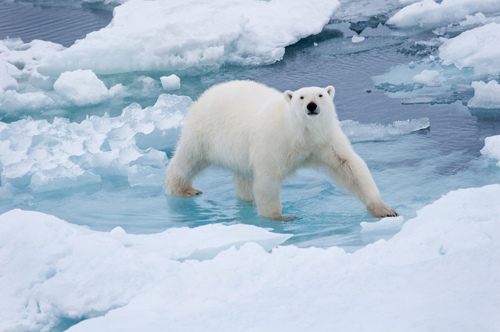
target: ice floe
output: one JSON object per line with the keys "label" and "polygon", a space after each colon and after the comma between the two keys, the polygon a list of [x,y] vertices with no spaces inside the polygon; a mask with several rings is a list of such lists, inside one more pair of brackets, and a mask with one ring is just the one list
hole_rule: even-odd
{"label": "ice floe", "polygon": [[500,168],[500,135],[495,135],[497,136],[492,136],[485,138],[485,144],[481,151],[482,154],[487,156],[490,158],[495,159],[499,162],[497,164]]}
{"label": "ice floe", "polygon": [[438,2],[431,0],[423,0],[409,5],[399,11],[390,18],[387,23],[394,26],[402,28],[416,27],[427,28],[431,28],[439,26],[444,26],[451,23],[458,22],[467,18],[468,16],[479,13],[495,13],[500,11],[500,2],[497,0],[445,0]]}
{"label": "ice floe", "polygon": [[79,69],[91,69],[97,74],[153,70],[178,71],[193,68],[206,68],[217,67],[225,63],[249,65],[258,65],[276,62],[283,57],[286,46],[293,44],[302,38],[319,33],[328,22],[339,5],[338,0],[315,0],[311,2],[275,0],[270,1],[220,0],[207,2],[191,1],[130,0],[115,8],[112,22],[105,28],[89,34],[83,39],[54,56],[44,59],[43,73],[51,73]]}
{"label": "ice floe", "polygon": [[[452,38],[442,38],[437,41],[437,54],[405,65],[399,65],[392,68],[388,73],[374,77],[377,87],[388,91],[391,96],[417,100],[422,100],[427,98],[428,102],[439,100],[446,102],[452,102],[458,98],[467,98],[469,90],[474,89],[478,96],[469,102],[469,107],[479,107],[480,99],[486,98],[486,94],[492,91],[495,87],[495,83],[491,83],[486,86],[481,83],[471,83],[475,81],[489,81],[500,74],[500,24],[494,22],[472,28],[463,32]],[[493,108],[491,103],[493,96],[489,94],[487,103]],[[465,104],[468,100],[463,100]]]}
{"label": "ice floe", "polygon": [[496,81],[493,80],[488,82],[478,81],[474,81],[471,85],[474,90],[474,94],[473,98],[469,100],[468,105],[469,107],[474,108],[496,109],[500,109],[500,84]]}
{"label": "ice floe", "polygon": [[388,240],[381,240],[352,253],[333,247],[326,249],[277,246],[289,237],[246,225],[211,225],[193,229],[172,229],[163,233],[147,235],[129,235],[118,227],[109,233],[93,231],[42,213],[14,210],[0,216],[0,290],[0,330],[50,330],[60,326],[70,327],[69,331],[150,331],[154,330],[191,331],[207,330],[228,331],[266,331],[273,330],[326,331],[332,326],[344,331],[358,330],[419,331],[461,329],[494,331],[500,323],[499,312],[500,208],[500,185],[490,185],[485,187],[456,190],[418,211],[417,216],[405,222],[400,232]]}
{"label": "ice floe", "polygon": [[183,96],[161,95],[154,106],[143,109],[137,104],[133,104],[123,110],[120,116],[112,117],[91,116],[79,123],[70,121],[64,118],[56,118],[52,121],[25,119],[8,124],[0,122],[0,170],[2,186],[8,184],[15,187],[27,187],[34,191],[54,190],[98,183],[105,177],[125,177],[131,185],[159,185],[157,179],[164,171],[167,156],[161,150],[174,145],[185,112],[191,103],[191,98]]}
{"label": "ice floe", "polygon": [[386,140],[393,139],[399,136],[413,133],[430,128],[430,122],[428,118],[422,118],[418,119],[415,119],[396,121],[387,125],[377,124],[364,124],[351,120],[347,120],[341,121],[341,125],[344,132],[349,138],[353,142]]}

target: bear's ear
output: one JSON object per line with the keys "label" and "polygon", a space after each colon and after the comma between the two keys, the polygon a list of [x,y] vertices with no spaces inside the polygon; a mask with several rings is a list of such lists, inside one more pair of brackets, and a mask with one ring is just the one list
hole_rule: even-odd
{"label": "bear's ear", "polygon": [[284,93],[285,100],[288,102],[290,102],[293,96],[293,92],[289,90],[286,90]]}
{"label": "bear's ear", "polygon": [[329,95],[333,98],[335,94],[335,88],[333,86],[330,86],[326,87],[326,89]]}

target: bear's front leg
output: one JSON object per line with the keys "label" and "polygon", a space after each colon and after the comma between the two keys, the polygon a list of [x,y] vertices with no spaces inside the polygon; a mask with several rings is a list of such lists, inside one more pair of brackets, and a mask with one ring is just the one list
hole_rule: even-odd
{"label": "bear's front leg", "polygon": [[282,220],[281,209],[282,211],[280,199],[281,180],[277,176],[275,177],[267,175],[258,175],[256,174],[254,179],[253,188],[253,193],[258,212],[259,215],[265,217],[277,220]]}
{"label": "bear's front leg", "polygon": [[340,155],[336,152],[334,148],[328,147],[322,150],[319,155],[319,159],[326,165],[329,170],[331,175],[346,188],[360,198],[372,216],[380,218],[385,217],[393,217],[398,216],[398,213],[384,202],[381,197],[378,189],[365,162],[350,148],[350,144],[346,143],[342,148],[342,154]]}

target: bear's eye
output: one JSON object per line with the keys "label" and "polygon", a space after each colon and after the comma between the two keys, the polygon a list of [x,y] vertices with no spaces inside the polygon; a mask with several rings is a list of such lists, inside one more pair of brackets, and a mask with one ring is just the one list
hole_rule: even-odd
{"label": "bear's eye", "polygon": [[300,99],[304,99],[304,96],[301,96]]}
{"label": "bear's eye", "polygon": [[321,94],[319,94],[320,99],[323,95]]}

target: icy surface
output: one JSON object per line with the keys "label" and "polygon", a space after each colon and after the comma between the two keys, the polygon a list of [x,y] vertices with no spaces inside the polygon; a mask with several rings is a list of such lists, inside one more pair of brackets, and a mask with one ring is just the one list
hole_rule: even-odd
{"label": "icy surface", "polygon": [[445,0],[437,2],[433,0],[424,0],[409,5],[399,11],[387,21],[388,24],[402,28],[417,27],[432,28],[438,26],[442,26],[465,19],[470,15],[478,13],[492,13],[500,11],[500,2],[496,0]]}
{"label": "icy surface", "polygon": [[439,50],[439,55],[445,65],[455,65],[458,69],[467,68],[472,68],[477,75],[496,75],[500,74],[500,24],[496,23],[491,23],[486,25],[466,31],[454,38],[445,41]]}
{"label": "icy surface", "polygon": [[166,329],[187,331],[210,330],[226,331],[273,330],[298,330],[323,331],[334,325],[342,330],[360,330],[411,331],[446,330],[455,328],[494,331],[499,323],[500,266],[496,263],[500,258],[500,207],[498,203],[500,184],[454,191],[419,211],[416,217],[406,222],[399,233],[389,240],[383,240],[350,254],[336,247],[325,249],[284,246],[268,251],[286,239],[286,235],[274,234],[252,226],[237,225],[231,226],[211,225],[193,229],[173,229],[160,234],[133,236],[118,228],[109,233],[95,232],[40,213],[14,210],[0,216],[0,267],[3,277],[0,281],[2,329],[47,330],[68,321],[76,324],[69,331],[129,331]]}
{"label": "icy surface", "polygon": [[364,41],[365,39],[365,37],[363,36],[353,35],[351,39],[352,43],[360,43]]}
{"label": "icy surface", "polygon": [[63,97],[77,105],[97,104],[108,98],[109,92],[107,88],[101,80],[90,70],[76,70],[62,73],[54,84],[54,90]]}
{"label": "icy surface", "polygon": [[421,84],[427,86],[439,86],[441,83],[441,79],[440,72],[435,70],[423,70],[423,71],[413,77],[413,82]]}
{"label": "icy surface", "polygon": [[179,77],[177,75],[173,74],[172,75],[160,77],[161,82],[163,89],[168,90],[175,90],[179,89],[181,85],[181,81]]}
{"label": "icy surface", "polygon": [[96,316],[128,303],[152,284],[162,283],[161,279],[175,277],[182,265],[178,260],[210,258],[230,247],[238,247],[246,243],[257,243],[265,250],[269,250],[290,236],[271,233],[264,229],[246,225],[207,225],[193,229],[185,228],[176,228],[152,235],[130,235],[118,228],[108,233],[95,232],[42,213],[19,210],[13,210],[0,216],[0,290],[2,294],[0,301],[0,330],[47,331],[54,329],[65,319],[74,320]]}
{"label": "icy surface", "polygon": [[482,150],[481,149],[481,153],[491,158],[498,160],[497,164],[500,168],[500,135],[496,135],[496,136],[487,137],[485,140],[485,144]]}
{"label": "icy surface", "polygon": [[220,0],[207,2],[192,1],[130,0],[114,9],[113,21],[106,27],[90,34],[56,56],[45,59],[44,72],[59,72],[81,68],[93,70],[97,73],[113,73],[146,70],[179,70],[193,68],[217,67],[225,63],[255,65],[272,63],[282,59],[286,46],[293,44],[303,38],[321,31],[339,5],[338,0],[315,0],[311,2],[275,0],[271,1]]}
{"label": "icy surface", "polygon": [[474,81],[471,85],[474,90],[474,95],[472,99],[468,102],[468,106],[474,108],[500,109],[500,84],[496,81],[491,80],[487,83],[482,81]]}
{"label": "icy surface", "polygon": [[59,190],[64,188],[99,183],[102,177],[126,177],[130,185],[149,185],[152,177],[165,173],[166,155],[158,150],[174,144],[178,133],[177,128],[181,125],[183,114],[192,102],[189,97],[161,95],[154,106],[143,109],[135,103],[123,110],[122,114],[116,117],[105,117],[91,116],[79,123],[71,122],[63,118],[56,118],[52,121],[27,119],[8,124],[0,123],[0,168],[2,185],[10,184],[15,187],[27,187],[35,191]]}
{"label": "icy surface", "polygon": [[362,124],[356,121],[348,120],[341,121],[341,125],[344,132],[349,138],[353,142],[387,140],[403,135],[413,133],[430,128],[430,124],[429,119],[425,118],[414,119],[403,121],[396,121],[388,125],[374,124]]}

